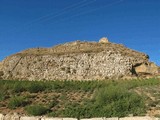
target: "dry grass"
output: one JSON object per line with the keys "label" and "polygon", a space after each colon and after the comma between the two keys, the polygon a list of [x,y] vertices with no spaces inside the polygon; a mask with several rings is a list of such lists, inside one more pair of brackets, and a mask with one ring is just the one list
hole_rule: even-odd
{"label": "dry grass", "polygon": [[[50,81],[46,82],[38,81],[40,82],[34,81],[31,82],[27,81],[16,81],[0,80],[0,89],[1,87],[0,96],[0,112],[5,114],[9,112],[16,112],[22,114],[28,114],[28,111],[26,111],[26,107],[35,105],[45,107],[49,112],[48,116],[61,116],[76,117],[79,112],[81,113],[81,117],[101,117],[105,114],[107,116],[126,116],[127,114],[142,115],[147,109],[149,115],[157,115],[160,110],[160,79],[148,79],[144,80],[130,80],[113,81],[115,80],[107,81]],[[126,106],[132,105],[131,109],[126,109]],[[114,108],[113,111],[109,111],[111,107]],[[13,105],[13,108],[10,108],[9,105]],[[116,108],[123,107],[123,110]],[[16,99],[19,101],[13,101]],[[91,116],[85,116],[89,114]],[[130,101],[129,103],[126,101]],[[102,106],[104,106],[102,110]]]}
{"label": "dry grass", "polygon": [[23,56],[30,55],[56,55],[71,54],[88,53],[96,53],[104,51],[111,51],[113,53],[120,53],[122,55],[131,57],[135,57],[143,59],[147,59],[148,57],[148,56],[142,53],[129,49],[124,46],[120,44],[108,43],[104,43],[90,42],[86,42],[74,41],[76,42],[72,42],[55,46],[51,48],[36,48],[28,49],[14,55],[19,55]]}
{"label": "dry grass", "polygon": [[[39,104],[44,105],[48,107],[52,110],[61,110],[65,107],[64,105],[68,103],[76,103],[81,102],[85,99],[91,99],[92,94],[88,92],[78,91],[65,92],[61,91],[58,92],[56,91],[44,92],[35,93],[23,92],[19,94],[18,95],[18,96],[22,96],[27,99],[28,103],[32,105]],[[0,101],[0,112],[6,114],[9,112],[17,112],[21,114],[26,114],[25,107],[18,107],[15,109],[11,109],[6,106],[10,103],[9,102],[11,96],[9,95],[10,97],[6,98],[5,99],[4,101]]]}
{"label": "dry grass", "polygon": [[147,114],[150,116],[155,116],[160,115],[160,86],[158,85],[154,85],[156,86],[149,86],[139,87],[135,89],[136,92],[142,96],[144,96],[146,99],[146,103],[148,110],[147,109]]}

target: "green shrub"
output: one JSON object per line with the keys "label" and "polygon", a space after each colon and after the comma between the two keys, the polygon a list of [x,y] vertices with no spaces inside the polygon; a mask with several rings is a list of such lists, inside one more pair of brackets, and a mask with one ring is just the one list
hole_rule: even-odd
{"label": "green shrub", "polygon": [[111,101],[116,101],[126,96],[128,96],[129,93],[128,93],[126,89],[120,86],[109,85],[109,86],[98,89],[95,94],[94,97],[97,103],[98,101],[98,104],[107,104],[113,102]]}
{"label": "green shrub", "polygon": [[121,86],[114,84],[112,84],[107,87],[103,87],[97,90],[92,100],[88,100],[83,102],[82,104],[74,103],[69,103],[69,104],[64,107],[66,108],[62,111],[64,117],[71,117],[82,118],[101,117],[121,117],[126,116],[129,114],[139,115],[145,112],[145,106],[143,98],[136,94],[128,91],[127,89]]}
{"label": "green shrub", "polygon": [[25,109],[28,114],[31,115],[37,116],[45,114],[50,110],[48,108],[43,106],[44,105],[30,105],[32,106],[27,106]]}
{"label": "green shrub", "polygon": [[81,108],[80,110],[81,106],[77,103],[73,103],[66,105],[64,110],[62,114],[63,114],[64,117],[72,117],[79,118],[80,116],[80,112]]}
{"label": "green shrub", "polygon": [[58,116],[56,112],[50,112],[50,114],[49,112],[47,116],[50,117],[57,117]]}
{"label": "green shrub", "polygon": [[[145,106],[144,99],[140,96],[135,93],[131,92],[130,92],[125,88],[121,86],[117,85],[116,86],[110,85],[112,86],[105,87],[98,90],[97,91],[94,98],[95,100],[95,104],[98,106],[96,107],[100,106],[104,108],[99,110],[100,114],[101,113],[105,112],[104,116],[111,117],[117,116],[120,117],[125,116],[129,114],[139,115],[140,114],[145,112]],[[109,110],[110,114],[107,113]],[[103,114],[99,115],[102,116]],[[110,110],[108,109],[109,107],[110,109]]]}
{"label": "green shrub", "polygon": [[5,94],[1,92],[0,93],[0,101],[3,101],[5,98]]}
{"label": "green shrub", "polygon": [[49,109],[50,108],[55,107],[58,103],[58,101],[56,100],[54,100],[52,101],[48,104]]}
{"label": "green shrub", "polygon": [[17,84],[16,82],[13,86],[13,92],[18,93],[22,92],[26,90],[25,88],[25,84],[23,84],[19,82]]}
{"label": "green shrub", "polygon": [[35,82],[28,84],[27,89],[27,91],[29,91],[31,93],[37,93],[45,90],[46,89],[45,85],[42,84],[37,82]]}
{"label": "green shrub", "polygon": [[23,97],[15,96],[9,100],[8,106],[10,109],[14,109],[18,107],[22,106],[22,107],[28,104],[28,101]]}

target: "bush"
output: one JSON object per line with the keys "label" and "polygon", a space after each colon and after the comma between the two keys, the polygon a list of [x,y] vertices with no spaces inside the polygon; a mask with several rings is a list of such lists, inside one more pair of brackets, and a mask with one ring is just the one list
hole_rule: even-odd
{"label": "bush", "polygon": [[5,93],[4,95],[1,91],[0,94],[0,101],[3,101],[5,98]]}
{"label": "bush", "polygon": [[[112,86],[105,87],[98,90],[97,91],[95,94],[95,97],[94,97],[96,105],[103,108],[104,109],[100,109],[99,112],[102,113],[104,112],[105,113],[104,116],[109,117],[116,117],[114,116],[122,117],[127,115],[130,114],[138,115],[145,112],[145,106],[144,99],[140,96],[135,93],[131,92],[128,91],[128,90],[121,86],[115,85],[117,86],[110,85]],[[109,114],[106,112],[110,111],[111,113]],[[99,115],[102,116],[103,114]]]}
{"label": "bush", "polygon": [[45,114],[50,110],[48,108],[41,105],[30,105],[32,106],[27,106],[25,109],[28,114],[31,115],[37,116]]}
{"label": "bush", "polygon": [[52,101],[48,104],[49,109],[50,108],[55,107],[58,103],[58,101],[56,100],[54,100]]}
{"label": "bush", "polygon": [[80,116],[81,109],[81,106],[77,103],[73,103],[66,105],[64,111],[61,111],[64,113],[62,113],[64,117],[69,117],[80,118],[81,114]]}
{"label": "bush", "polygon": [[13,92],[18,93],[22,92],[26,90],[25,88],[25,84],[23,84],[19,82],[18,82],[14,84],[13,87]]}
{"label": "bush", "polygon": [[129,93],[128,93],[126,89],[120,86],[115,85],[117,86],[111,85],[110,86],[104,87],[97,90],[94,96],[96,97],[94,97],[97,103],[98,101],[98,104],[107,104],[113,102],[111,101],[116,101],[127,96],[128,96]]}
{"label": "bush", "polygon": [[8,106],[10,109],[14,109],[21,106],[23,107],[24,106],[29,103],[28,102],[24,97],[20,97],[16,96],[12,98],[9,100]]}
{"label": "bush", "polygon": [[92,100],[88,100],[83,102],[82,104],[74,103],[70,103],[66,105],[64,110],[62,111],[64,117],[72,117],[81,118],[100,117],[122,117],[126,116],[130,114],[137,115],[139,115],[145,112],[145,106],[143,98],[136,94],[137,93],[130,92],[125,88],[116,84],[112,84],[107,87],[103,87],[97,90]]}
{"label": "bush", "polygon": [[46,89],[45,85],[42,84],[37,82],[35,82],[28,84],[27,89],[27,91],[29,91],[31,93],[37,93],[45,90]]}
{"label": "bush", "polygon": [[50,114],[49,112],[47,116],[50,117],[57,117],[58,116],[56,112],[50,112]]}

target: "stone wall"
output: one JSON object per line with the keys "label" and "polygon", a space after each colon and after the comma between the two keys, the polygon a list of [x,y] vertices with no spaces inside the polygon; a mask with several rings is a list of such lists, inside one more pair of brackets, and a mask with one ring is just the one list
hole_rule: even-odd
{"label": "stone wall", "polygon": [[[40,116],[42,117],[27,116],[21,116],[15,113],[13,114],[8,114],[6,115],[0,114],[0,120],[78,120],[77,118],[52,118],[44,117]],[[95,118],[81,119],[80,120],[160,120],[160,118],[157,118],[146,116],[142,117],[131,117],[117,118],[119,117],[111,118],[104,118],[106,117],[100,118]]]}
{"label": "stone wall", "polygon": [[106,43],[84,42],[77,41],[75,42],[68,43],[56,46],[52,48],[41,48],[29,49],[13,55],[8,57],[1,62],[2,66],[0,69],[0,78],[6,79],[35,80],[100,80],[116,78],[125,78],[129,76],[133,77],[137,75],[138,70],[142,70],[140,65],[144,64],[148,64],[148,69],[151,74],[156,72],[156,69],[150,69],[155,67],[148,61],[148,56],[144,54],[127,48],[122,45],[110,43]]}
{"label": "stone wall", "polygon": [[[110,51],[104,51],[106,52],[101,52],[96,54],[94,53],[73,54],[63,55],[58,55],[54,56],[50,55],[36,56],[27,56],[23,57],[19,56],[14,56],[4,62],[4,66],[3,68],[4,74],[3,78],[12,79],[18,79],[39,80],[90,80],[94,80],[101,79],[101,80],[109,78],[119,78],[126,75],[132,75],[132,65],[130,61],[133,61],[134,58],[126,56],[122,56],[122,55],[117,53],[113,53]],[[138,60],[141,61],[142,63],[142,60]]]}

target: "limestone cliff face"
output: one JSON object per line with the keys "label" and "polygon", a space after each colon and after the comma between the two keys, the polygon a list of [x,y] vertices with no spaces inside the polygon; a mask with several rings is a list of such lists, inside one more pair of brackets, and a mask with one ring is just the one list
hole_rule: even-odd
{"label": "limestone cliff face", "polygon": [[[122,45],[112,43],[108,42],[104,43],[90,42],[84,42],[77,41],[68,43],[56,46],[52,48],[41,48],[29,49],[13,55],[8,57],[2,61],[2,67],[0,68],[1,74],[0,73],[1,78],[5,79],[40,80],[97,80],[101,80],[111,78],[121,78],[125,76],[133,76],[138,74],[136,67],[140,66],[143,64],[149,64],[148,56],[144,54],[127,48]],[[154,74],[154,72],[151,71],[151,74]]]}

